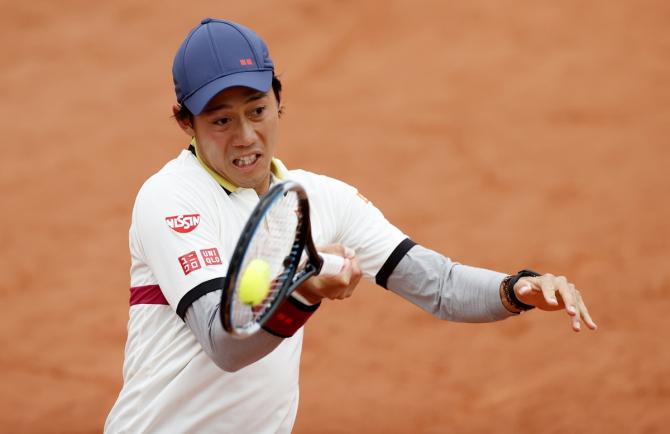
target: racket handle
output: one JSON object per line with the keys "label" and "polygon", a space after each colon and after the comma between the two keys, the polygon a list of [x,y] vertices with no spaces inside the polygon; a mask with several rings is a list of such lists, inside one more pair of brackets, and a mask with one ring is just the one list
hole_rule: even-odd
{"label": "racket handle", "polygon": [[341,256],[333,254],[323,253],[319,253],[324,262],[320,271],[318,275],[336,275],[340,273],[344,266],[345,258]]}

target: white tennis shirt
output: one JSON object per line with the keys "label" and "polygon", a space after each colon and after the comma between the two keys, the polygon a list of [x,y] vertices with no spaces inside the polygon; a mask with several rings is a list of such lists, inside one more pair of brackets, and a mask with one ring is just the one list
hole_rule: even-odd
{"label": "white tennis shirt", "polygon": [[[291,431],[297,411],[299,391],[298,376],[303,334],[302,330],[284,341],[264,358],[233,373],[222,371],[207,356],[188,327],[175,312],[183,313],[194,300],[189,291],[205,281],[225,276],[228,262],[243,226],[259,199],[254,189],[222,187],[190,151],[185,150],[144,183],[138,194],[133,211],[129,237],[131,260],[131,290],[128,331],[123,372],[123,388],[105,423],[105,433],[287,433]],[[309,197],[313,236],[316,246],[340,243],[355,250],[364,276],[372,280],[391,253],[407,237],[388,222],[378,210],[352,187],[338,180],[301,170],[287,170],[279,160],[273,160],[274,178],[295,180],[304,187]]]}

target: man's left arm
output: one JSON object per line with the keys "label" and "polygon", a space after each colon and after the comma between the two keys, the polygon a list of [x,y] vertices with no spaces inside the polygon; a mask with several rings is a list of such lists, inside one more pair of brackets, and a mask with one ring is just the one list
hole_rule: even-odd
{"label": "man's left arm", "polygon": [[551,311],[564,309],[570,318],[573,330],[580,331],[582,319],[590,329],[596,330],[597,326],[591,317],[579,291],[565,277],[548,274],[541,275],[531,272],[521,272],[515,275],[508,275],[485,269],[459,264],[436,252],[419,245],[413,245],[396,264],[385,282],[385,287],[437,317],[443,319],[461,322],[487,322],[501,320],[536,307],[541,310]]}

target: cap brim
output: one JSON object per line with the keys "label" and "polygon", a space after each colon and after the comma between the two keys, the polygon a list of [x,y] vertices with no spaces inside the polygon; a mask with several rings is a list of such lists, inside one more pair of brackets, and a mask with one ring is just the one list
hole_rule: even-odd
{"label": "cap brim", "polygon": [[247,71],[231,74],[217,79],[205,85],[183,101],[186,106],[193,115],[199,115],[210,100],[223,90],[233,87],[240,86],[251,88],[263,92],[268,92],[272,84],[273,71],[269,70],[265,71]]}

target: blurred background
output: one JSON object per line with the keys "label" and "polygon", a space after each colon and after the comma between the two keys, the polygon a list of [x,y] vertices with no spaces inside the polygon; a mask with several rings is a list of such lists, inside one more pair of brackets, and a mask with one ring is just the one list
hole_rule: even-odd
{"label": "blurred background", "polygon": [[127,233],[134,196],[143,182],[188,144],[170,116],[174,95],[171,76],[172,57],[187,32],[205,16],[232,19],[255,29],[267,42],[285,88],[279,157],[291,168],[304,168],[353,183],[411,238],[460,262],[511,273],[525,267],[567,275],[582,290],[600,330],[572,333],[566,314],[533,312],[495,324],[444,323],[372,284],[363,283],[349,301],[326,303],[307,326],[301,372],[301,401],[294,433],[665,433],[670,419],[670,267],[670,205],[666,202],[670,185],[670,2],[649,0],[591,1],[305,1],[51,1],[1,2],[0,23],[0,126],[4,135],[0,167],[1,304],[4,310],[0,335],[0,431],[10,433],[98,433],[120,389],[128,307]]}

